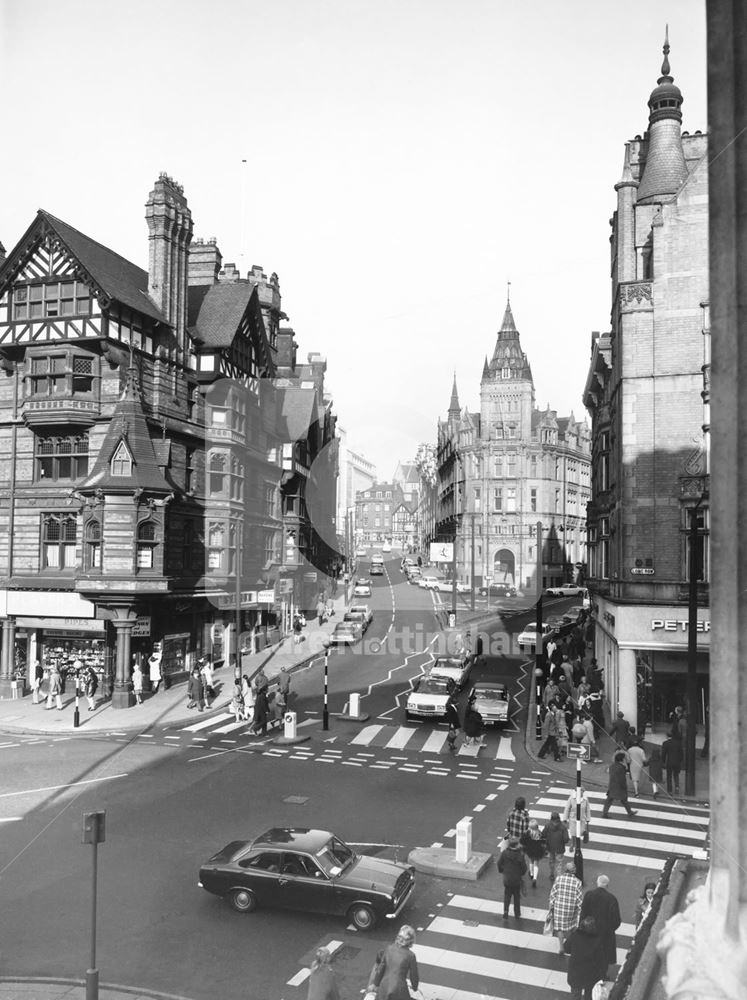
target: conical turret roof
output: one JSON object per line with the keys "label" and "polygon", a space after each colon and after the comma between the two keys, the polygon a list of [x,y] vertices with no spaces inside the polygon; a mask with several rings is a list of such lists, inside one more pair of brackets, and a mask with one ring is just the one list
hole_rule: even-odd
{"label": "conical turret roof", "polygon": [[454,416],[458,417],[460,413],[460,406],[458,396],[456,379],[456,375],[454,372],[453,386],[452,388],[451,399],[448,412],[449,416]]}
{"label": "conical turret roof", "polygon": [[532,381],[531,370],[526,357],[521,348],[519,333],[515,323],[509,300],[507,302],[501,326],[497,335],[496,343],[489,369],[491,377],[511,378]]}
{"label": "conical turret roof", "polygon": [[663,52],[662,74],[649,98],[649,142],[646,160],[637,198],[638,204],[655,202],[675,194],[688,175],[682,144],[680,127],[682,119],[681,107],[683,98],[670,73],[668,31],[667,27]]}

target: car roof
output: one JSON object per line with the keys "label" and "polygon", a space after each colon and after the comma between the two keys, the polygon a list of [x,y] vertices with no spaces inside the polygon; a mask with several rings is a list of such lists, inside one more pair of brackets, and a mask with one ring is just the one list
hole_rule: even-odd
{"label": "car roof", "polygon": [[451,663],[460,667],[464,665],[464,658],[457,655],[439,655],[434,658],[433,664],[440,663]]}
{"label": "car roof", "polygon": [[475,683],[474,690],[499,690],[505,692],[507,689],[506,683],[483,681]]}
{"label": "car roof", "polygon": [[252,848],[263,846],[281,849],[293,849],[313,853],[319,850],[332,838],[333,834],[327,831],[305,828],[271,828],[255,839],[252,843]]}

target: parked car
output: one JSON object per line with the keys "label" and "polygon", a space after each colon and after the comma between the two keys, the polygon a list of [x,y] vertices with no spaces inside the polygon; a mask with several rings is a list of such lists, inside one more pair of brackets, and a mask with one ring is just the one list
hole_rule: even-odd
{"label": "parked car", "polygon": [[[530,622],[525,627],[523,631],[518,635],[517,642],[521,650],[525,646],[535,647],[537,643],[538,630],[536,622]],[[553,633],[553,631],[547,623],[543,623],[542,628],[542,637],[543,643],[548,640]]]}
{"label": "parked car", "polygon": [[356,583],[353,592],[353,596],[358,597],[371,597],[372,593],[370,582],[366,583]]}
{"label": "parked car", "polygon": [[336,645],[350,645],[354,644],[362,638],[363,633],[363,629],[360,623],[349,621],[343,621],[336,624],[335,628],[329,637],[329,642]]}
{"label": "parked car", "polygon": [[506,684],[490,682],[480,682],[471,689],[470,698],[474,697],[474,707],[481,716],[485,724],[504,725],[509,721],[509,700]]}
{"label": "parked car", "polygon": [[343,623],[353,623],[360,627],[362,635],[363,633],[364,635],[370,623],[367,617],[363,612],[353,612],[352,610],[345,613],[343,617]]}
{"label": "parked car", "polygon": [[384,569],[383,564],[376,563],[372,563],[370,569],[370,574],[371,576],[384,574]]}
{"label": "parked car", "polygon": [[363,558],[367,556],[368,550],[364,547],[359,547],[355,552],[355,556],[358,558]]}
{"label": "parked car", "polygon": [[408,576],[408,582],[414,585],[418,585],[420,580],[422,576],[420,569],[416,567],[411,567]]}
{"label": "parked car", "polygon": [[549,587],[545,590],[547,596],[563,597],[568,596],[578,596],[582,595],[585,589],[583,586],[571,583],[567,583],[562,585],[554,587]]}
{"label": "parked car", "polygon": [[517,593],[516,588],[508,584],[494,583],[479,587],[479,594],[484,597],[498,597],[502,598],[511,597],[515,597]]}
{"label": "parked car", "polygon": [[471,666],[471,662],[464,656],[437,656],[429,666],[428,671],[432,677],[445,677],[451,679],[457,688],[461,689],[465,684],[467,680]]}
{"label": "parked car", "polygon": [[[431,588],[440,592],[453,592],[453,584],[451,580],[445,579],[439,581]],[[463,594],[467,593],[471,593],[471,588],[468,584],[457,581],[456,587],[457,593]]]}
{"label": "parked car", "polygon": [[444,716],[448,706],[454,699],[456,687],[453,681],[447,677],[434,677],[427,673],[422,675],[414,681],[412,690],[408,696],[405,711],[406,720],[412,717],[429,718],[440,718]]}
{"label": "parked car", "polygon": [[240,913],[250,913],[260,906],[280,907],[310,913],[341,915],[361,931],[371,930],[381,918],[394,919],[399,915],[412,895],[415,883],[413,867],[396,862],[359,855],[331,832],[304,828],[273,828],[252,841],[240,840],[232,841],[200,867],[198,886],[226,900]]}
{"label": "parked car", "polygon": [[389,553],[392,551],[392,547],[390,543],[384,543],[382,547],[382,552],[385,553]]}
{"label": "parked car", "polygon": [[349,612],[354,613],[362,613],[366,618],[369,625],[373,618],[373,613],[367,604],[362,604],[356,603],[350,605]]}
{"label": "parked car", "polygon": [[436,586],[440,582],[438,577],[430,575],[421,575],[418,581],[418,586],[421,588],[430,589]]}

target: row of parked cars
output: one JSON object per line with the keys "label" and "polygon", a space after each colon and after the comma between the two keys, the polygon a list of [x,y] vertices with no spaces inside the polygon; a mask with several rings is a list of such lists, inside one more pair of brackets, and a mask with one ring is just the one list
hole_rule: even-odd
{"label": "row of parked cars", "polygon": [[[560,637],[568,634],[584,619],[589,611],[585,604],[571,606],[567,612],[561,616],[550,615],[542,622],[541,637],[543,644],[554,638]],[[517,638],[518,647],[523,651],[524,647],[531,647],[536,648],[540,634],[540,630],[536,622],[529,622],[519,634]]]}

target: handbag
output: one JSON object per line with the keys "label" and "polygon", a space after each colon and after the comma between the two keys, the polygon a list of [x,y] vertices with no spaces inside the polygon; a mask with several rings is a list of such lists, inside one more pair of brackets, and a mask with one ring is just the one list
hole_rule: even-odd
{"label": "handbag", "polygon": [[608,984],[603,980],[599,980],[592,988],[592,1000],[608,1000],[609,995],[612,983]]}
{"label": "handbag", "polygon": [[377,955],[369,977],[368,986],[368,991],[375,997],[376,991],[382,980],[386,966],[384,952],[380,951]]}
{"label": "handbag", "polygon": [[546,935],[550,936],[554,934],[554,923],[553,918],[552,911],[548,911],[544,922],[542,935]]}

